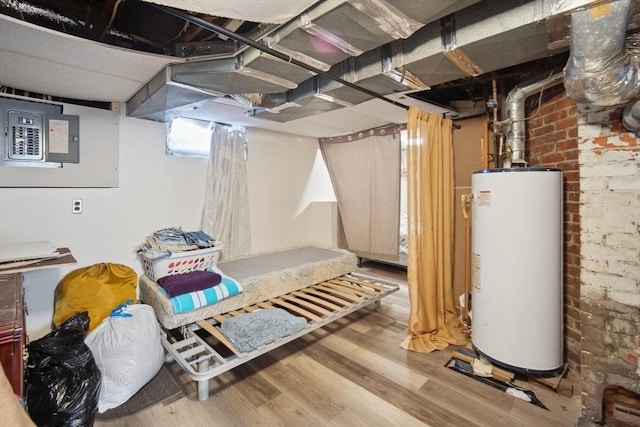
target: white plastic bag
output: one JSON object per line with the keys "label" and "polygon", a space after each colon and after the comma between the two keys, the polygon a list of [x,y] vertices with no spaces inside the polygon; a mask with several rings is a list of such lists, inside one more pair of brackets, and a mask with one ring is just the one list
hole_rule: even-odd
{"label": "white plastic bag", "polygon": [[102,321],[103,322],[86,336],[85,342],[92,352],[96,362],[102,374],[102,379],[97,412],[102,413],[109,409],[117,407],[124,403],[136,393],[158,373],[164,362],[164,353],[160,338],[160,328],[152,307],[145,304],[134,304],[125,306]]}

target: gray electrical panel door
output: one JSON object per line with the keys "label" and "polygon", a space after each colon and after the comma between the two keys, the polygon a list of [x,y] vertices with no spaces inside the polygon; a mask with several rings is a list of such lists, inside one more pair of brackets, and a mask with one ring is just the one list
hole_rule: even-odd
{"label": "gray electrical panel door", "polygon": [[72,163],[79,163],[79,116],[58,114],[60,115],[46,115],[47,127],[46,162]]}

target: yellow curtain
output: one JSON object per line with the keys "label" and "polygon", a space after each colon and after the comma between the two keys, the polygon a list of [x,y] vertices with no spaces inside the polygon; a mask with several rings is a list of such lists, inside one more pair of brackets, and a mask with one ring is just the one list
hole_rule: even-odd
{"label": "yellow curtain", "polygon": [[411,107],[407,124],[408,142],[407,156],[408,188],[408,251],[407,280],[411,307],[408,328],[409,335],[401,344],[401,348],[421,352],[446,349],[449,344],[462,345],[468,343],[469,338],[465,328],[457,313],[453,293],[454,194],[452,128],[452,121]]}

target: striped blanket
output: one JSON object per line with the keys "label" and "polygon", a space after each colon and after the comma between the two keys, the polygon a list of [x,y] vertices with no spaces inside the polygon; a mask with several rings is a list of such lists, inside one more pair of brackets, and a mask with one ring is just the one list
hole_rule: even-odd
{"label": "striped blanket", "polygon": [[212,272],[219,274],[221,278],[220,284],[198,291],[191,292],[169,297],[160,285],[159,288],[171,301],[173,307],[174,313],[186,313],[205,306],[213,304],[217,302],[238,294],[242,292],[242,287],[237,281],[224,274],[219,268],[212,266],[206,270]]}

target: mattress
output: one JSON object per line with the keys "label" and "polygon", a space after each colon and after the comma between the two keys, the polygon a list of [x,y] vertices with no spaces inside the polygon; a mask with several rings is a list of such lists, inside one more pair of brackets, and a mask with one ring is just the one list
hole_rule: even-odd
{"label": "mattress", "polygon": [[176,314],[173,310],[171,301],[159,288],[158,284],[145,275],[140,277],[139,296],[141,301],[152,306],[160,323],[167,329],[172,329],[192,323],[247,306],[353,272],[357,266],[357,255],[342,249],[331,249],[309,246],[261,254],[221,262],[217,265],[225,274],[239,282],[243,289],[242,293],[208,306],[202,307],[191,312]]}

